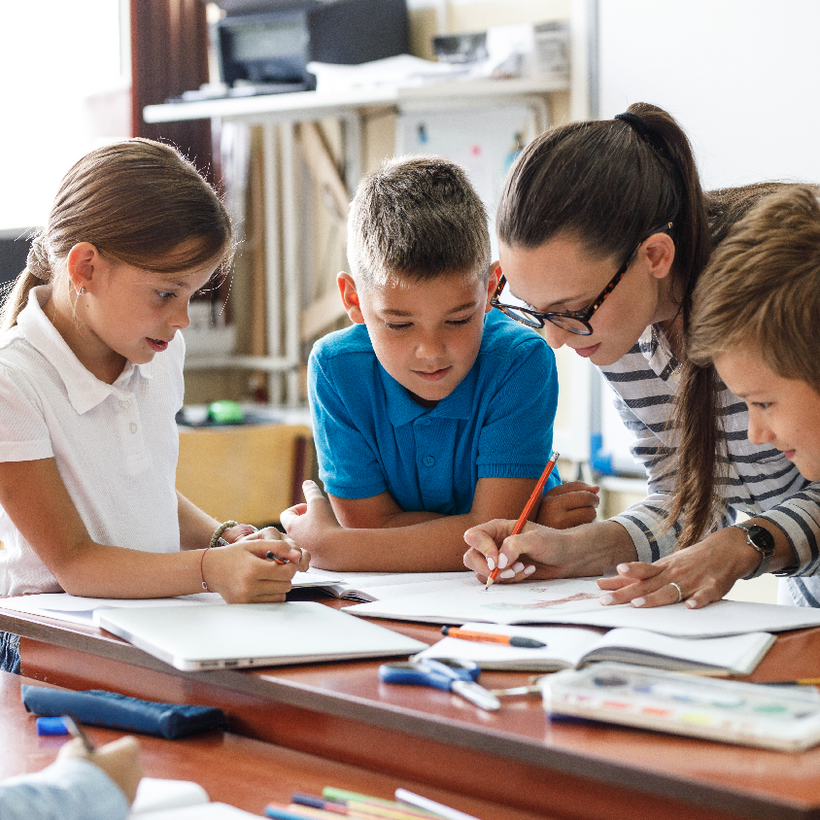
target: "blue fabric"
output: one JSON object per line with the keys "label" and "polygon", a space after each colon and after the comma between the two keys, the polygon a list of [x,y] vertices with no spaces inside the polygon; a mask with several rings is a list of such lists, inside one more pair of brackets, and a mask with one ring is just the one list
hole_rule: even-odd
{"label": "blue fabric", "polygon": [[0,816],[5,820],[126,820],[129,813],[128,803],[122,791],[100,768],[86,760],[78,759],[59,760],[41,772],[14,777],[0,782]]}
{"label": "blue fabric", "polygon": [[26,710],[42,716],[57,716],[69,714],[81,723],[157,735],[170,739],[180,738],[202,731],[225,727],[226,721],[223,711],[216,707],[167,703],[142,700],[103,690],[72,691],[24,684],[21,688],[22,699]]}
{"label": "blue fabric", "polygon": [[[494,310],[486,315],[480,352],[470,372],[450,395],[431,408],[422,407],[379,365],[364,324],[329,334],[315,344],[308,363],[308,387],[321,479],[328,494],[347,499],[369,498],[387,491],[404,511],[429,511],[451,516],[469,512],[479,477],[538,478],[551,454],[553,425],[557,405],[558,385],[554,354],[540,335]],[[561,482],[555,469],[544,491]]]}
{"label": "blue fabric", "polygon": [[0,671],[3,671],[15,674],[20,674],[20,665],[19,636],[12,633],[0,632]]}

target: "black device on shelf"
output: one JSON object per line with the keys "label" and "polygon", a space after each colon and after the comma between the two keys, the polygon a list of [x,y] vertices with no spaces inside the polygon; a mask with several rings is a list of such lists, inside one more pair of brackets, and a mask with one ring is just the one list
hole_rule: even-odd
{"label": "black device on shelf", "polygon": [[220,4],[229,13],[214,25],[222,81],[233,88],[246,86],[264,93],[315,89],[315,77],[307,72],[306,65],[311,61],[339,64],[358,64],[408,52],[408,29],[406,0],[303,0],[291,3],[273,3],[224,2]]}

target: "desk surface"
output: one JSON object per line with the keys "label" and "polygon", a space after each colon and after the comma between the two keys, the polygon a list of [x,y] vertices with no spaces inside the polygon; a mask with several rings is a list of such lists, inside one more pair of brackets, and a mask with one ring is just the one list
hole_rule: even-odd
{"label": "desk surface", "polygon": [[[753,749],[600,725],[550,721],[537,698],[509,699],[498,713],[485,712],[448,693],[424,688],[392,686],[378,682],[375,661],[304,665],[251,671],[222,670],[204,673],[181,673],[106,633],[0,610],[0,628],[22,634],[23,672],[29,676],[77,689],[105,688],[148,699],[220,705],[228,712],[232,731],[319,756],[474,797],[543,817],[630,818],[820,818],[820,748],[796,754]],[[755,681],[820,674],[820,628],[782,635],[756,671]],[[485,673],[481,682],[490,687],[518,684],[527,678],[522,673]],[[393,627],[430,643],[439,638],[437,628],[393,623]]]}
{"label": "desk surface", "polygon": [[[141,761],[146,776],[194,781],[203,786],[212,800],[231,804],[259,815],[269,801],[286,805],[295,791],[319,794],[326,785],[392,799],[395,788],[404,787],[488,820],[533,820],[535,815],[510,810],[479,799],[470,798],[332,761],[226,732],[212,731],[175,741],[140,735]],[[38,771],[53,762],[66,738],[37,736],[34,716],[26,712],[21,702],[20,687],[24,684],[43,685],[36,680],[0,672],[0,723],[3,741],[0,745],[0,779],[19,774]],[[122,732],[86,726],[92,741],[101,745],[121,736]]]}

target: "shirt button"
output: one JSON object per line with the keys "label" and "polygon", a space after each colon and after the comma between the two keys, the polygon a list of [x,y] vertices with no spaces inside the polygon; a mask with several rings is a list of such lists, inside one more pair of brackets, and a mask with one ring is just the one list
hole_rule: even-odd
{"label": "shirt button", "polygon": [[435,459],[432,455],[428,455],[424,457],[423,461],[424,465],[428,467],[432,467],[435,463]]}
{"label": "shirt button", "polygon": [[120,402],[122,409],[126,409],[130,408],[131,404],[131,400],[124,400]]}
{"label": "shirt button", "polygon": [[132,422],[129,425],[129,430],[132,434],[136,433],[138,429],[138,425],[136,423]]}

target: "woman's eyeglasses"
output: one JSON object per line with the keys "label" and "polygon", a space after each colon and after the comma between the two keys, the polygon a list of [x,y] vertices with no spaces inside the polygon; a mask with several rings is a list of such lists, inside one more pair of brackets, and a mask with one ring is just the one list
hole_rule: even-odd
{"label": "woman's eyeglasses", "polygon": [[506,277],[501,274],[490,304],[515,320],[529,327],[538,329],[544,327],[546,321],[576,335],[587,336],[594,333],[589,321],[621,280],[642,244],[651,236],[658,233],[671,231],[673,222],[668,222],[652,230],[644,239],[642,239],[619,268],[613,277],[592,304],[585,308],[577,311],[557,312],[540,312],[528,305],[514,305],[502,303],[499,300],[506,284]]}

